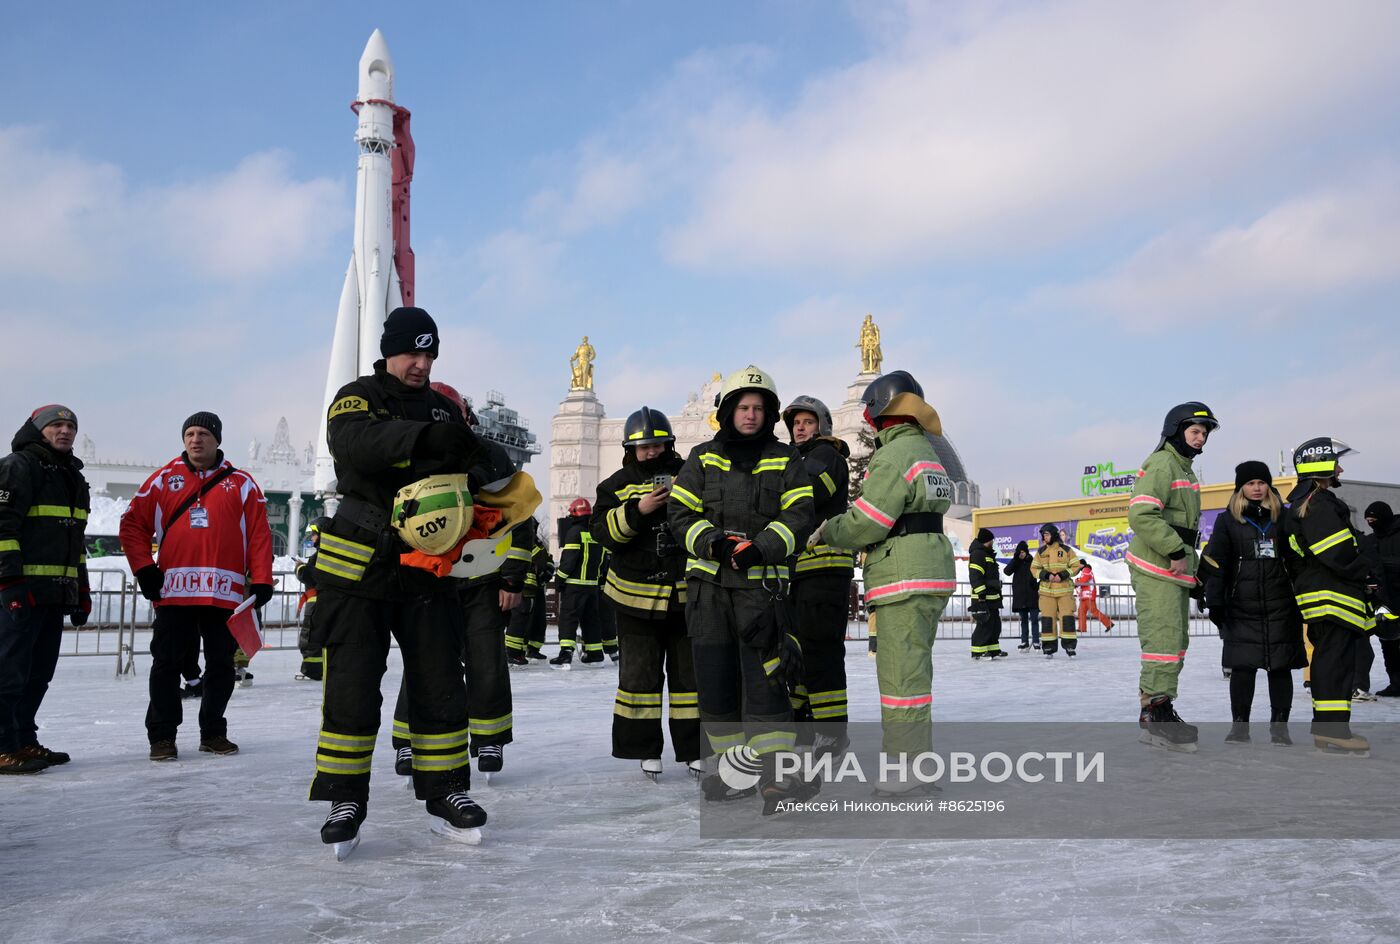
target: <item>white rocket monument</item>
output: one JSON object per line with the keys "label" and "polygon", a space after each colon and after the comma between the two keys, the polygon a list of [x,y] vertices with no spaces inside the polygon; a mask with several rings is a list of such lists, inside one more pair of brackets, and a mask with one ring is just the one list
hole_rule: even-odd
{"label": "white rocket monument", "polygon": [[357,173],[353,249],[340,300],[330,358],[317,449],[314,484],[317,493],[331,498],[337,488],[326,436],[326,413],[336,392],[355,377],[372,372],[372,365],[379,357],[379,340],[387,313],[402,305],[413,305],[413,255],[409,243],[409,193],[414,157],[408,111],[395,104],[393,97],[394,66],[384,37],[377,28],[369,39],[359,62],[357,99],[351,106],[359,118],[355,137],[359,151]]}

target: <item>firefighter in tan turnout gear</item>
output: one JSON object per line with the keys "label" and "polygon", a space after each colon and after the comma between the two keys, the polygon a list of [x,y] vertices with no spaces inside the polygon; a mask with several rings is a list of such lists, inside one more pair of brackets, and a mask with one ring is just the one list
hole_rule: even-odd
{"label": "firefighter in tan turnout gear", "polygon": [[[694,448],[673,482],[668,509],[671,530],[687,552],[687,627],[692,642],[701,714],[711,753],[746,749],[759,757],[765,812],[772,812],[783,799],[805,796],[806,784],[776,777],[773,753],[794,748],[796,735],[789,693],[800,681],[800,650],[791,630],[785,595],[790,561],[804,545],[814,525],[813,489],[799,452],[773,436],[781,405],[768,373],[751,365],[728,376],[716,398],[718,435]],[[731,790],[716,773],[701,781],[706,798],[718,800],[753,794],[753,789]]]}
{"label": "firefighter in tan turnout gear", "polygon": [[630,415],[623,428],[623,466],[599,485],[590,523],[592,538],[610,552],[603,593],[615,609],[620,649],[619,675],[612,725],[612,756],[639,761],[644,775],[655,781],[662,774],[663,732],[663,703],[667,705],[672,746],[677,763],[687,764],[695,777],[703,771],[698,703],[692,653],[685,622],[685,553],[672,536],[665,511],[673,479],[683,464],[674,449],[675,437],[667,416],[645,406]]}
{"label": "firefighter in tan turnout gear", "polygon": [[1030,566],[1032,575],[1039,583],[1039,606],[1041,629],[1040,638],[1042,651],[1046,658],[1054,658],[1058,645],[1062,643],[1067,657],[1075,657],[1077,649],[1077,635],[1075,627],[1075,589],[1074,578],[1082,567],[1078,556],[1065,545],[1058,527],[1047,523],[1040,530],[1040,544]]}

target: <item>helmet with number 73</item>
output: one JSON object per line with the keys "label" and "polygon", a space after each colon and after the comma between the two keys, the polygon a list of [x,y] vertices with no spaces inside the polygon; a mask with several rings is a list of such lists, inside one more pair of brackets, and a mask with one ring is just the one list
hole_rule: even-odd
{"label": "helmet with number 73", "polygon": [[391,515],[391,524],[405,544],[417,551],[433,556],[447,554],[465,538],[473,522],[473,501],[465,473],[429,476],[400,489],[396,495]]}
{"label": "helmet with number 73", "polygon": [[781,404],[774,384],[769,373],[752,364],[728,375],[715,397],[716,417],[721,427],[725,427],[745,392],[757,392],[762,396],[764,405],[764,425],[771,430],[779,418]]}

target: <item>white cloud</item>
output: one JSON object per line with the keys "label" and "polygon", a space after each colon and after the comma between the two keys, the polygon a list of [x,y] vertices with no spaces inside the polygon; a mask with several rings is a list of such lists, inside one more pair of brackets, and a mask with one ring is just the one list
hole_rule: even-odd
{"label": "white cloud", "polygon": [[327,178],[294,179],[287,154],[275,151],[252,154],[230,172],[211,174],[192,182],[139,189],[131,188],[123,168],[53,147],[37,128],[0,127],[0,216],[18,223],[0,233],[0,271],[35,279],[89,284],[127,274],[149,283],[152,273],[173,262],[184,273],[226,280],[257,279],[290,269],[319,255],[351,219],[340,184]]}
{"label": "white cloud", "polygon": [[1389,3],[1148,5],[1088,0],[1031,6],[988,17],[969,17],[949,27],[937,6],[914,5],[899,39],[861,63],[811,80],[794,106],[764,114],[695,115],[692,136],[705,151],[693,211],[669,236],[670,255],[681,264],[705,268],[833,265],[858,269],[1059,243],[1092,227],[1163,207],[1199,190],[1203,180],[1238,180],[1259,161],[1332,125],[1357,121],[1357,110],[1387,111],[1400,80],[1389,38],[1400,30],[1400,7]]}
{"label": "white cloud", "polygon": [[507,229],[496,234],[472,249],[469,261],[480,278],[469,299],[471,307],[499,316],[536,309],[559,300],[563,295],[556,267],[564,244],[520,229]]}
{"label": "white cloud", "polygon": [[1156,238],[1108,274],[1080,284],[1041,292],[1040,300],[1085,305],[1111,314],[1160,319],[1227,314],[1256,318],[1288,314],[1305,309],[1332,293],[1400,281],[1400,175],[1385,172],[1287,201],[1245,225],[1231,226],[1204,235],[1178,229]]}
{"label": "white cloud", "polygon": [[146,196],[157,235],[171,254],[196,268],[202,274],[227,279],[256,276],[291,267],[322,252],[351,219],[340,184],[326,177],[302,181],[292,178],[289,155],[274,151],[255,154],[244,159],[233,171],[195,182],[159,189]]}

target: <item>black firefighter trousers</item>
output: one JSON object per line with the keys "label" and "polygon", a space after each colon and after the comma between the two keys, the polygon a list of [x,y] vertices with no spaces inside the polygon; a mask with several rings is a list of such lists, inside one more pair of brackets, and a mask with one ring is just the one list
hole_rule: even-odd
{"label": "black firefighter trousers", "polygon": [[851,577],[846,573],[836,575],[820,575],[804,577],[792,583],[792,596],[796,618],[796,633],[801,645],[803,661],[803,685],[794,701],[795,718],[805,727],[814,722],[822,727],[804,730],[801,742],[812,743],[812,734],[819,732],[834,737],[845,736],[848,713],[845,640],[848,618]]}
{"label": "black firefighter trousers", "polygon": [[663,687],[669,688],[668,725],[676,761],[686,763],[701,758],[700,721],[692,649],[687,633],[683,607],[673,603],[662,619],[644,619],[617,607],[618,640],[620,645],[619,677],[612,726],[612,757],[641,760],[662,757],[664,743],[662,720]]}
{"label": "black firefighter trousers", "polygon": [[322,723],[316,750],[316,774],[310,790],[310,800],[367,802],[373,752],[380,721],[382,703],[381,682],[386,668],[391,636],[399,642],[408,692],[408,720],[413,732],[413,782],[416,798],[427,800],[470,789],[467,697],[461,668],[462,610],[455,591],[415,597],[401,601],[383,601],[353,596],[331,588],[320,589],[315,624],[316,636],[325,635]]}
{"label": "black firefighter trousers", "polygon": [[[467,586],[460,595],[465,626],[465,638],[458,658],[463,667],[467,696],[471,755],[476,756],[482,746],[509,744],[513,739],[512,695],[504,636],[510,612],[500,609],[499,596],[502,585],[500,579],[482,579]],[[409,699],[406,674],[400,688],[394,715],[392,742],[395,748],[411,746],[413,729],[409,717]]]}
{"label": "black firefighter trousers", "polygon": [[764,672],[764,655],[741,641],[740,632],[758,618],[765,607],[771,605],[771,594],[762,588],[724,588],[705,580],[689,579],[687,586],[686,622],[692,645],[701,718],[711,754],[746,745],[760,756],[795,747],[796,733],[787,688]]}

